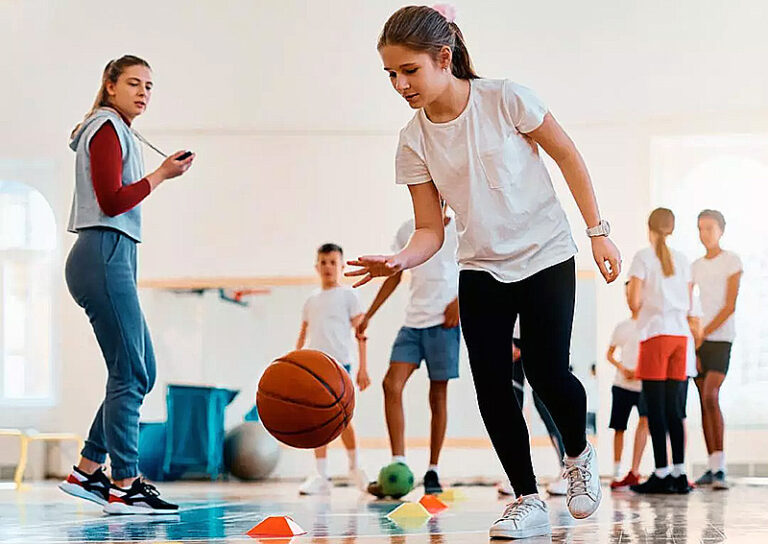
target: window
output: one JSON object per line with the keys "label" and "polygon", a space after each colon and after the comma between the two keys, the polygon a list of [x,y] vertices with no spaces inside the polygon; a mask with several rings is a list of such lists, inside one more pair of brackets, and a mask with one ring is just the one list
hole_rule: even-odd
{"label": "window", "polygon": [[56,228],[52,209],[41,193],[29,186],[19,182],[0,181],[0,401],[13,403],[49,400],[52,395],[52,289],[56,244]]}
{"label": "window", "polygon": [[768,378],[768,221],[766,217],[766,198],[768,194],[768,137],[748,135],[659,138],[652,142],[651,174],[653,190],[653,206],[661,205],[671,208],[676,214],[676,228],[670,244],[685,252],[692,260],[703,255],[703,248],[698,239],[696,215],[704,208],[719,209],[726,217],[726,230],[721,243],[723,247],[737,252],[743,260],[744,269],[736,315],[737,336],[733,348],[729,373],[721,392],[721,402],[729,424],[744,427],[768,427],[768,399],[764,393]]}

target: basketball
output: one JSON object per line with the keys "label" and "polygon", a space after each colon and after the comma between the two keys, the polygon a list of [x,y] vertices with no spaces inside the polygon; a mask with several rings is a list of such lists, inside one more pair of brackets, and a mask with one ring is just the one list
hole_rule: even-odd
{"label": "basketball", "polygon": [[354,408],[354,387],[349,375],[333,358],[320,351],[312,350],[297,350],[280,357],[268,366],[259,382],[256,401],[259,416],[266,429],[277,439],[287,445],[298,448],[316,448],[328,444],[344,430],[351,420]]}

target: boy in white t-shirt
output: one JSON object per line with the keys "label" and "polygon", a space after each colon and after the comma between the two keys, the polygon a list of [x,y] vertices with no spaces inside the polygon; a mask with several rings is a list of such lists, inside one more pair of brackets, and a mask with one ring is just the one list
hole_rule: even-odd
{"label": "boy in white t-shirt", "polygon": [[[351,372],[353,333],[363,319],[363,312],[357,295],[351,288],[340,284],[340,280],[343,269],[343,250],[339,245],[327,243],[321,246],[317,252],[316,268],[321,281],[321,287],[308,298],[303,307],[301,329],[295,349],[302,349],[309,334],[307,348],[321,351],[329,355],[345,368],[346,372]],[[299,489],[300,494],[305,495],[328,494],[331,487],[327,469],[327,446],[315,449],[317,474],[307,478]],[[367,484],[366,476],[359,466],[354,429],[351,422],[340,435],[349,456],[349,479],[363,490]],[[365,390],[370,384],[367,369],[364,338],[358,338],[359,364],[356,381],[360,390]]]}
{"label": "boy in white t-shirt", "polygon": [[[610,345],[606,357],[611,364],[616,367],[616,371],[612,393],[612,406],[609,427],[614,430],[614,471],[611,489],[618,489],[639,484],[639,465],[648,435],[646,407],[642,395],[642,382],[635,377],[640,340],[640,332],[637,325],[638,311],[632,311],[632,316],[617,325],[611,337]],[[625,433],[632,407],[637,408],[639,419],[635,435],[632,467],[625,477],[619,481],[621,473],[621,462]],[[625,284],[626,299],[629,304],[629,280]],[[618,360],[615,355],[617,348],[622,356]]]}
{"label": "boy in white t-shirt", "polygon": [[696,482],[697,486],[711,486],[716,489],[728,488],[725,478],[724,437],[724,422],[719,403],[719,392],[728,370],[732,345],[735,335],[734,315],[743,267],[739,256],[720,247],[720,240],[726,224],[723,216],[718,210],[703,210],[698,217],[699,238],[706,249],[706,255],[696,260],[692,267],[692,279],[699,289],[702,307],[702,336],[697,343],[700,366],[695,382],[699,390],[702,414],[702,423],[706,445],[709,456],[709,469]]}
{"label": "boy in white t-shirt", "polygon": [[[447,208],[443,200],[443,218],[445,230],[445,240],[443,246],[430,260],[411,271],[410,293],[404,325],[399,331],[392,348],[389,367],[383,382],[385,409],[393,462],[405,462],[405,429],[402,396],[404,387],[415,370],[425,361],[430,382],[429,399],[431,415],[430,458],[429,467],[424,476],[425,493],[434,495],[442,492],[438,471],[438,463],[447,425],[447,382],[458,377],[460,340],[458,294],[458,268],[456,257],[458,241],[455,220],[447,215]],[[369,321],[400,283],[403,273],[397,273],[384,281],[358,329],[359,334],[364,334]],[[411,218],[401,226],[397,233],[392,247],[393,251],[399,251],[406,246],[415,228],[414,222]],[[378,496],[383,495],[377,481],[368,486],[369,493]]]}

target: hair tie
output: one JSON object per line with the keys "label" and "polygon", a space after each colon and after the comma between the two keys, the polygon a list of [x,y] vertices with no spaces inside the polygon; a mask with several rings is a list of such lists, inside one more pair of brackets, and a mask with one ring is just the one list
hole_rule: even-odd
{"label": "hair tie", "polygon": [[453,5],[447,4],[436,4],[431,7],[443,16],[449,24],[454,23],[456,16],[456,9]]}

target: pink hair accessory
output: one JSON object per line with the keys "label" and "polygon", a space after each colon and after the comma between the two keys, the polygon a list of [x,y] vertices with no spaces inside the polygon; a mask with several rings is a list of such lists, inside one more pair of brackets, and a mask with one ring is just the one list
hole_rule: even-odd
{"label": "pink hair accessory", "polygon": [[456,9],[453,5],[447,4],[436,4],[431,7],[439,13],[446,19],[449,24],[454,23],[456,16]]}

